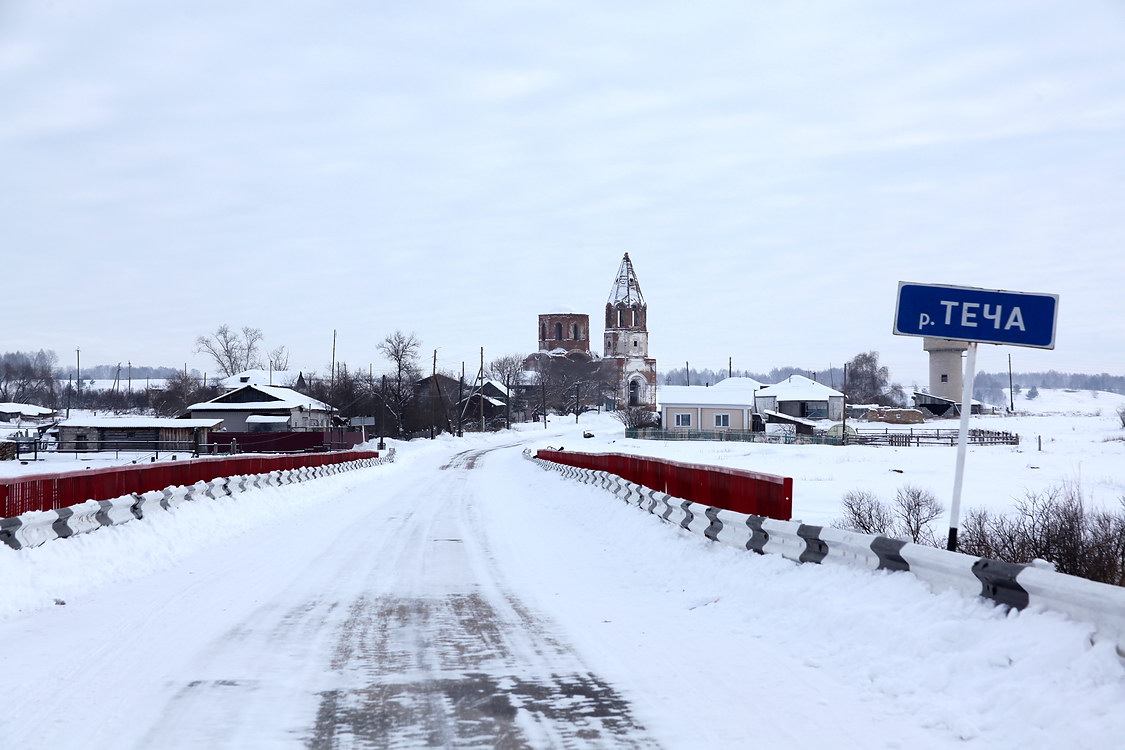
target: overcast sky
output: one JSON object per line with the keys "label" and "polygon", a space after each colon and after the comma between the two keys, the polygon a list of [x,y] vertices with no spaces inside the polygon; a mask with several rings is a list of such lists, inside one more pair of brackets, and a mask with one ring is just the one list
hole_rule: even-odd
{"label": "overcast sky", "polygon": [[819,369],[874,348],[903,385],[926,384],[927,368],[920,340],[890,334],[898,280],[1060,294],[1056,350],[982,347],[979,369],[1017,368],[1125,374],[1125,2],[978,2],[452,2],[0,0],[0,276],[5,312],[1,350],[55,349],[66,364],[81,346],[83,362],[215,367],[193,351],[193,338],[222,324],[261,327],[268,346],[288,345],[293,368],[327,370],[335,328],[338,358],[355,367],[383,367],[374,345],[395,328],[415,332],[445,370],[486,357],[536,348],[538,314],[563,306],[590,313],[598,343],[606,297],[623,253],[629,251],[649,305],[651,351],[661,371],[684,365],[766,370],[783,364]]}

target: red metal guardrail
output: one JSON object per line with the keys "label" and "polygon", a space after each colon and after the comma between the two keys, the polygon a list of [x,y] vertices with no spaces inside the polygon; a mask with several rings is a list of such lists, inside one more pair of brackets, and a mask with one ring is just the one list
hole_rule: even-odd
{"label": "red metal guardrail", "polygon": [[57,509],[90,500],[105,500],[133,493],[140,493],[231,476],[257,474],[340,463],[379,456],[376,451],[342,451],[278,456],[237,456],[194,459],[137,466],[119,466],[61,473],[20,476],[0,480],[0,517],[12,517],[29,511]]}
{"label": "red metal guardrail", "polygon": [[781,520],[791,520],[792,514],[793,478],[736,469],[685,463],[647,457],[618,454],[598,454],[540,450],[536,454],[538,458],[574,467],[613,473],[627,480],[664,493],[708,506]]}

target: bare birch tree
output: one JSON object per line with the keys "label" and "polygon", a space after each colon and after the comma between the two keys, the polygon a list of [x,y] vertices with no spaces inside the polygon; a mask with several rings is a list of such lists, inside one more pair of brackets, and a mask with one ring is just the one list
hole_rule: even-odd
{"label": "bare birch tree", "polygon": [[236,332],[224,323],[212,335],[196,337],[194,352],[206,354],[212,358],[219,370],[221,377],[228,377],[248,369],[260,368],[259,348],[263,337],[262,329],[245,326],[241,329],[241,333]]}

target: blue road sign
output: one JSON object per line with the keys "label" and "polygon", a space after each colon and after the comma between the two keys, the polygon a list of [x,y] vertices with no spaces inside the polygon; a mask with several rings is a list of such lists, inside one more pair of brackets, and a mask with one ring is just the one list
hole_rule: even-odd
{"label": "blue road sign", "polygon": [[1055,331],[1059,295],[1007,291],[943,285],[928,285],[899,281],[893,334],[1050,349],[1055,347]]}

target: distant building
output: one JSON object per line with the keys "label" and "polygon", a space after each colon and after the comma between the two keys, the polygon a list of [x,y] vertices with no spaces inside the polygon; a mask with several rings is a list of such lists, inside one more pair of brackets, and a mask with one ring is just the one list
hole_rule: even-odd
{"label": "distant building", "polygon": [[539,336],[538,351],[546,353],[571,356],[580,355],[588,359],[591,357],[589,315],[560,310],[553,312],[539,315]]}
{"label": "distant building", "polygon": [[5,402],[0,404],[0,422],[15,422],[25,419],[49,419],[55,416],[56,412],[51,409],[28,404],[20,403]]}
{"label": "distant building", "polygon": [[223,422],[219,418],[185,419],[131,416],[127,417],[78,417],[59,422],[57,450],[64,452],[104,451],[113,450],[146,452],[167,451],[197,451],[200,445],[208,442],[210,432]]}
{"label": "distant building", "polygon": [[221,419],[223,429],[230,432],[249,432],[254,422],[247,422],[251,416],[287,417],[287,431],[322,431],[329,427],[333,407],[289,388],[263,385],[245,385],[208,401],[191,405],[186,409],[185,416],[190,418]]}
{"label": "distant building", "polygon": [[[622,409],[632,406],[656,410],[656,362],[649,354],[646,304],[630,258],[625,253],[605,307],[604,354],[600,356],[591,350],[591,333],[588,315],[564,310],[538,315],[538,350],[527,358],[524,367],[532,376],[519,386],[521,393],[528,398],[530,407],[536,414],[543,411],[580,412],[593,408]],[[542,389],[537,400],[531,392],[537,388]]]}
{"label": "distant building", "polygon": [[779,383],[761,388],[755,398],[755,409],[768,417],[772,413],[794,418],[810,420],[842,420],[844,413],[844,394],[820,383],[799,375],[792,375]]}
{"label": "distant building", "polygon": [[765,386],[753,378],[727,378],[713,386],[661,386],[657,393],[663,428],[671,430],[717,430],[721,431],[744,430],[762,431],[764,421],[755,413],[754,404],[755,394]]}
{"label": "distant building", "polygon": [[625,253],[609,295],[605,309],[604,359],[615,369],[617,385],[616,408],[638,407],[656,410],[656,360],[650,357],[647,323],[647,307],[629,255]]}
{"label": "distant building", "polygon": [[[960,406],[963,395],[963,368],[962,355],[968,350],[968,342],[926,337],[923,341],[923,350],[929,353],[929,392],[915,392],[913,396],[914,406],[928,415],[940,417],[959,417],[961,411]],[[980,402],[971,401],[971,413],[980,413]]]}

